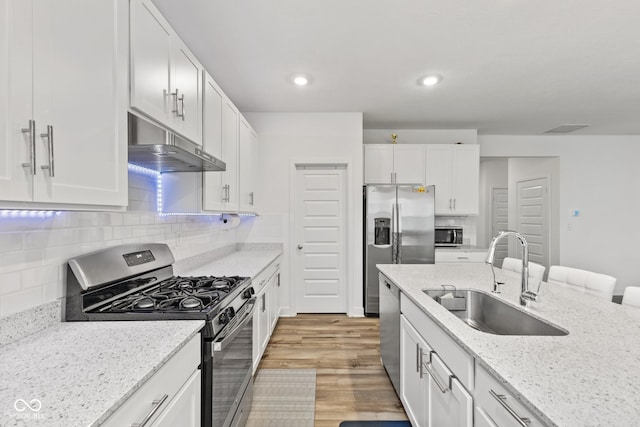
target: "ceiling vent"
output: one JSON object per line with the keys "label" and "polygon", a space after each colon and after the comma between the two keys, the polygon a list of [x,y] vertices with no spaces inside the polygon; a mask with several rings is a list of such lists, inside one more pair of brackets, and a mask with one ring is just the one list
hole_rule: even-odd
{"label": "ceiling vent", "polygon": [[591,126],[587,124],[565,124],[546,131],[543,133],[550,134],[564,134],[576,131],[577,130],[585,128],[589,126]]}

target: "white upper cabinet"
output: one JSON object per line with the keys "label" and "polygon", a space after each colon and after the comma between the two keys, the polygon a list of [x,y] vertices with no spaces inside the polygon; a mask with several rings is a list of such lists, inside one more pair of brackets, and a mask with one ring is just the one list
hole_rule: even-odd
{"label": "white upper cabinet", "polygon": [[435,201],[436,215],[477,215],[479,210],[479,146],[476,144],[462,145],[435,144],[426,146],[426,180],[425,185],[435,185],[436,189]]}
{"label": "white upper cabinet", "polygon": [[239,112],[235,106],[229,99],[224,97],[222,107],[222,158],[226,165],[226,171],[222,172],[224,212],[237,212],[239,208],[239,202],[240,198],[239,189],[238,164],[239,134]]}
{"label": "white upper cabinet", "polygon": [[365,177],[364,182],[368,184],[422,184],[425,176],[425,146],[418,144],[408,144],[404,145],[392,144],[366,144],[364,147],[364,159]]}
{"label": "white upper cabinet", "polygon": [[243,116],[240,117],[239,140],[239,180],[240,202],[239,210],[243,212],[256,213],[256,207],[257,163],[257,134]]}
{"label": "white upper cabinet", "polygon": [[157,121],[198,144],[202,144],[202,66],[174,31],[150,0],[131,0],[131,107]]}
{"label": "white upper cabinet", "polygon": [[0,68],[2,99],[9,100],[0,107],[0,127],[3,137],[0,141],[0,206],[5,207],[73,208],[91,209],[127,206],[127,96],[128,4],[126,0],[66,1],[62,3],[42,0],[1,0],[0,5],[0,18],[3,24],[0,33],[0,53],[3,58]]}
{"label": "white upper cabinet", "polygon": [[[223,157],[222,118],[222,110],[225,97],[222,91],[210,75],[205,72],[204,77],[203,123],[203,147],[204,151],[216,157],[226,161]],[[203,210],[220,211],[224,209],[224,204],[225,192],[222,172],[204,172],[203,206]]]}

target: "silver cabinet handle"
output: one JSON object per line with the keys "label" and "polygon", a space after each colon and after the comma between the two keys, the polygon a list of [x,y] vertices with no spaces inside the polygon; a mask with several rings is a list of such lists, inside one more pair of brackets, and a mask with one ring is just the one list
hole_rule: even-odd
{"label": "silver cabinet handle", "polygon": [[455,211],[456,207],[456,198],[454,198],[453,201],[453,208]]}
{"label": "silver cabinet handle", "polygon": [[181,106],[180,112],[177,113],[177,116],[182,119],[183,122],[185,119],[184,99],[184,94],[183,94],[179,97],[178,101],[179,99]]}
{"label": "silver cabinet handle", "polygon": [[253,206],[254,204],[254,192],[250,192],[249,194],[250,198],[250,205]]}
{"label": "silver cabinet handle", "polygon": [[516,421],[520,426],[525,427],[531,424],[531,420],[529,418],[521,417],[506,403],[507,398],[505,395],[497,394],[494,390],[490,389],[490,393],[501,405]]}
{"label": "silver cabinet handle", "polygon": [[178,104],[179,100],[179,90],[176,88],[175,92],[171,92],[170,95],[174,97],[174,107],[172,111],[172,113],[175,113],[178,118],[179,116],[179,108]]}
{"label": "silver cabinet handle", "polygon": [[151,410],[140,423],[135,423],[131,424],[131,427],[144,427],[150,420],[164,403],[168,397],[168,394],[165,394],[162,398],[158,400],[154,400],[152,403],[153,406]]}
{"label": "silver cabinet handle", "polygon": [[47,132],[40,135],[42,138],[46,138],[48,142],[47,141],[48,149],[48,165],[41,166],[41,169],[45,170],[49,169],[49,176],[54,178],[54,143],[53,130],[53,126],[49,125],[47,127]]}
{"label": "silver cabinet handle", "polygon": [[393,173],[394,177],[394,184],[397,184],[397,173],[395,172]]}
{"label": "silver cabinet handle", "polygon": [[260,311],[265,312],[266,310],[266,294],[265,292],[262,296],[262,310]]}
{"label": "silver cabinet handle", "polygon": [[230,186],[229,184],[225,184],[223,187],[223,192],[224,190],[223,197],[223,202],[230,202]]}
{"label": "silver cabinet handle", "polygon": [[452,200],[450,197],[449,202],[449,209],[452,209]]}
{"label": "silver cabinet handle", "polygon": [[422,365],[424,366],[424,367],[431,376],[434,381],[443,394],[450,390],[446,385],[442,385],[436,374],[431,368],[431,363],[427,363]]}
{"label": "silver cabinet handle", "polygon": [[30,158],[28,163],[22,163],[22,167],[29,167],[31,171],[31,175],[36,175],[36,125],[34,120],[29,120],[29,127],[25,129],[21,129],[22,133],[29,133],[30,153]]}
{"label": "silver cabinet handle", "polygon": [[303,249],[303,245],[302,244],[298,244],[297,247],[299,249]]}
{"label": "silver cabinet handle", "polygon": [[420,347],[419,343],[416,343],[416,372],[419,372],[420,374],[420,378],[422,378],[421,363],[422,356]]}
{"label": "silver cabinet handle", "polygon": [[230,184],[227,184],[227,200],[225,201],[230,202]]}

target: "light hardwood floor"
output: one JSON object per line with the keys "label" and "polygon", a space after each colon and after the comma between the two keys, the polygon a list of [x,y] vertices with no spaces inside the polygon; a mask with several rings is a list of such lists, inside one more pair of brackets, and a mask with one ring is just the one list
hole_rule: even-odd
{"label": "light hardwood floor", "polygon": [[379,343],[379,320],[375,318],[350,318],[344,315],[328,314],[302,314],[292,318],[280,318],[261,362],[260,368],[315,368],[317,373],[315,419],[315,427],[337,427],[343,420],[407,420],[406,415],[380,362]]}

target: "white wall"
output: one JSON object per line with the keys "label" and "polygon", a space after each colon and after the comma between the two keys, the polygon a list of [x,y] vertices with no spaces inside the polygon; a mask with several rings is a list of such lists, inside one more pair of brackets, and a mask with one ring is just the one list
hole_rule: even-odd
{"label": "white wall", "polygon": [[[640,136],[584,136],[574,135],[552,136],[532,136],[480,135],[481,157],[542,157],[547,156],[559,158],[558,221],[559,228],[557,234],[560,264],[612,275],[617,278],[616,294],[621,294],[625,286],[631,285],[640,286],[640,270],[636,267],[640,262],[640,254],[637,243],[640,239],[640,231],[638,227],[638,213],[640,209]],[[580,209],[580,217],[570,217],[570,210]]]}
{"label": "white wall", "polygon": [[477,226],[477,239],[479,247],[488,247],[492,237],[492,188],[497,187],[508,187],[508,159],[481,159],[480,166],[479,180],[480,180],[479,214]]}
{"label": "white wall", "polygon": [[[351,180],[349,187],[352,193],[351,215],[348,219],[348,263],[350,270],[348,274],[348,314],[354,316],[363,315],[362,298],[362,222],[362,165],[363,161],[362,140],[362,113],[246,113],[245,115],[258,134],[259,160],[258,175],[260,184],[259,189],[259,211],[261,215],[280,217],[281,221],[284,245],[283,268],[283,288],[281,296],[283,315],[295,315],[296,311],[294,295],[294,291],[291,287],[292,267],[289,262],[292,245],[289,226],[290,192],[293,187],[290,176],[293,161],[316,161],[342,159],[348,161],[351,169]],[[250,240],[265,233],[259,222],[255,222],[246,238]],[[279,222],[275,217],[265,221],[263,225],[272,228]]]}

